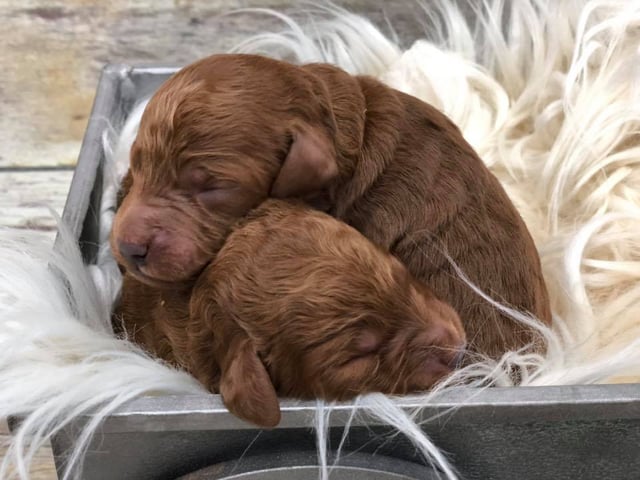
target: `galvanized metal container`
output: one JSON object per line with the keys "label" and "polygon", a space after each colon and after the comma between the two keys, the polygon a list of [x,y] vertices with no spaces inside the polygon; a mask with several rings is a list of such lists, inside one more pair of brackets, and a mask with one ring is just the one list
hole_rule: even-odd
{"label": "galvanized metal container", "polygon": [[[453,462],[465,478],[506,480],[547,479],[640,479],[640,385],[612,385],[523,388],[495,388],[477,392],[462,389],[442,396],[437,402],[423,408],[419,417],[425,419],[442,412],[453,410],[423,427],[438,446],[450,454]],[[315,435],[311,428],[315,412],[315,403],[286,401],[282,405],[282,423],[274,430],[260,430],[237,419],[227,412],[217,395],[140,398],[122,408],[107,419],[89,449],[84,465],[83,479],[171,479],[183,476],[192,479],[290,479],[315,478],[317,474]],[[99,220],[96,214],[101,196],[102,163],[104,159],[101,138],[107,120],[118,125],[136,102],[152,93],[175,69],[169,68],[136,68],[110,64],[104,70],[62,219],[77,236],[86,262],[91,262],[95,255]],[[369,418],[359,417],[353,423],[340,461],[330,477],[334,479],[437,479],[402,435],[384,436],[393,430]],[[351,410],[349,403],[336,407],[330,419],[330,441],[334,447],[338,444]],[[76,425],[57,435],[52,443],[58,471],[74,438]],[[408,409],[420,406],[418,398],[406,397],[399,403]]]}

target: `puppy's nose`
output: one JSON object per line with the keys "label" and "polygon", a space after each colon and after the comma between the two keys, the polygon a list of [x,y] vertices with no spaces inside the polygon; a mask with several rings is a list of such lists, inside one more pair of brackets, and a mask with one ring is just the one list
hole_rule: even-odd
{"label": "puppy's nose", "polygon": [[148,245],[144,244],[140,244],[125,242],[118,242],[118,248],[120,253],[125,260],[131,265],[139,268],[145,264],[146,257],[148,252]]}
{"label": "puppy's nose", "polygon": [[468,353],[467,348],[467,344],[465,343],[458,348],[456,353],[454,354],[449,363],[449,367],[454,369],[461,368],[464,364]]}

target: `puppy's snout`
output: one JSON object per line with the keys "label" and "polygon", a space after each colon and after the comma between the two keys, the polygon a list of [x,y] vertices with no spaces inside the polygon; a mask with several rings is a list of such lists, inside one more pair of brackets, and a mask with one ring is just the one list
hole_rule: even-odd
{"label": "puppy's snout", "polygon": [[456,369],[461,368],[464,364],[466,360],[467,356],[467,346],[466,341],[454,352],[448,364],[452,369]]}
{"label": "puppy's snout", "polygon": [[451,308],[439,302],[433,306],[437,307],[437,323],[429,325],[425,330],[423,334],[418,336],[419,340],[424,345],[428,347],[430,359],[426,362],[429,368],[451,370],[461,367],[465,362],[467,354],[467,349],[466,336],[462,328],[457,315]]}
{"label": "puppy's snout", "polygon": [[127,263],[138,268],[139,268],[145,264],[149,246],[147,243],[136,243],[119,241],[117,245],[120,253]]}
{"label": "puppy's snout", "polygon": [[428,365],[433,366],[437,364],[449,370],[457,369],[464,365],[467,355],[467,348],[466,343],[459,343],[455,344],[445,343],[437,343],[430,348],[430,351]]}

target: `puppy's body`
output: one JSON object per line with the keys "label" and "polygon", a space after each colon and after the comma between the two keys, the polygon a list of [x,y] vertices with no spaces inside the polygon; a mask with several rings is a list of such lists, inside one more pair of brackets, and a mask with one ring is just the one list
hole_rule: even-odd
{"label": "puppy's body", "polygon": [[[220,390],[229,409],[241,417],[262,425],[274,425],[280,419],[276,394],[298,398],[349,399],[359,394],[376,391],[397,394],[426,390],[453,369],[465,347],[465,335],[457,314],[411,276],[400,262],[371,243],[354,229],[324,214],[299,205],[271,199],[253,211],[234,228],[216,258],[199,277],[192,290],[173,292],[155,289],[126,276],[118,315],[131,335],[151,351],[186,368],[212,391]],[[186,307],[187,299],[190,303],[190,316]]]}
{"label": "puppy's body", "polygon": [[[536,248],[526,226],[496,178],[488,170],[454,124],[434,108],[412,97],[390,89],[369,78],[357,78],[366,100],[367,114],[364,127],[363,147],[355,159],[353,178],[345,183],[338,182],[332,193],[332,214],[356,228],[371,240],[397,256],[417,278],[426,283],[438,297],[450,303],[461,317],[473,348],[492,357],[500,356],[505,350],[518,348],[537,339],[527,328],[504,316],[470,289],[455,272],[453,261],[471,281],[496,300],[514,308],[534,314],[544,322],[549,324],[551,316],[548,297]],[[393,125],[394,135],[381,143],[376,131],[385,123]],[[374,179],[369,172],[381,172]]]}
{"label": "puppy's body", "polygon": [[141,280],[155,284],[192,279],[217,252],[232,224],[268,197],[299,198],[356,228],[376,244],[397,256],[416,278],[424,282],[460,313],[473,349],[493,357],[536,340],[533,332],[505,317],[476,295],[455,273],[449,258],[482,290],[500,302],[538,316],[544,322],[550,322],[549,304],[537,252],[525,225],[498,182],[445,115],[422,102],[367,77],[354,77],[328,65],[295,66],[262,57],[218,54],[182,69],[162,86],[146,108],[132,152],[129,189],[114,224],[113,250]]}
{"label": "puppy's body", "polygon": [[173,289],[160,289],[152,287],[140,282],[129,274],[124,274],[120,297],[113,318],[113,327],[116,334],[125,337],[129,340],[142,346],[148,353],[161,359],[174,366],[186,368],[189,362],[189,345],[186,333],[189,323],[189,304],[191,297],[191,287],[181,287]]}

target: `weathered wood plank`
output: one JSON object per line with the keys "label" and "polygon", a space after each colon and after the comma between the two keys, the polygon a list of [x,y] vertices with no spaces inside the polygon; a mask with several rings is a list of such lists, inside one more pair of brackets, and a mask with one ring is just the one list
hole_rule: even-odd
{"label": "weathered wood plank", "polygon": [[61,216],[72,176],[72,170],[16,171],[0,171],[0,225],[41,231],[53,237],[56,227],[56,221],[51,213],[51,209]]}
{"label": "weathered wood plank", "polygon": [[[48,445],[36,451],[30,474],[30,480],[55,480],[58,478],[56,472],[51,447]],[[9,437],[0,432],[0,459],[5,456],[6,449],[5,445]]]}
{"label": "weathered wood plank", "polygon": [[[40,0],[16,1],[0,0],[0,66],[0,167],[12,165],[71,165],[75,163],[91,106],[100,70],[108,62],[171,64],[180,65],[217,51],[224,51],[252,33],[267,30],[278,30],[281,24],[273,17],[265,15],[219,15],[236,9],[249,7],[274,8],[289,14],[300,10],[300,2],[284,0],[114,0],[107,2],[95,0]],[[404,0],[387,0],[383,3],[364,0],[345,0],[336,2],[356,12],[365,13],[384,28],[388,16],[402,37],[411,37],[422,30],[420,8],[417,3]]]}

